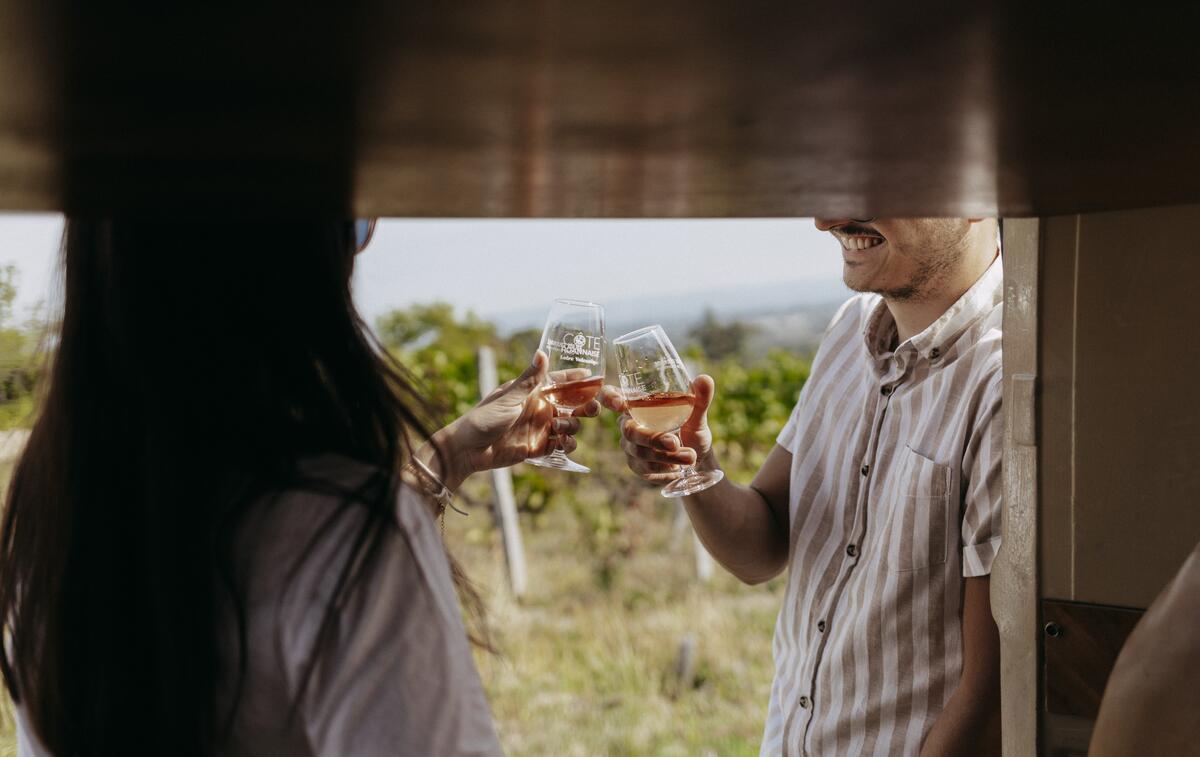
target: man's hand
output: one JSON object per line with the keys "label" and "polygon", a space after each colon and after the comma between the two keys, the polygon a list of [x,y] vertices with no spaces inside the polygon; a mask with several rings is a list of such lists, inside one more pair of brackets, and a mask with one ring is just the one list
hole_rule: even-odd
{"label": "man's hand", "polygon": [[[577,447],[574,435],[581,429],[580,418],[597,416],[601,406],[594,400],[576,409],[570,417],[556,417],[555,407],[544,399],[538,388],[546,381],[547,357],[538,350],[531,364],[521,376],[500,386],[464,415],[434,435],[433,444],[443,450],[445,458],[444,482],[453,490],[471,473],[507,466],[559,449],[569,453]],[[554,379],[562,381],[580,378],[581,369],[572,369],[554,374]]]}
{"label": "man's hand", "polygon": [[715,383],[709,375],[700,375],[691,383],[695,401],[691,415],[677,433],[653,433],[632,419],[620,390],[612,386],[604,386],[600,396],[602,404],[620,416],[619,423],[622,435],[621,445],[631,470],[647,481],[658,484],[666,483],[679,477],[680,466],[696,464],[699,469],[709,469],[717,467],[712,455],[712,435],[707,423],[707,413],[715,394]]}

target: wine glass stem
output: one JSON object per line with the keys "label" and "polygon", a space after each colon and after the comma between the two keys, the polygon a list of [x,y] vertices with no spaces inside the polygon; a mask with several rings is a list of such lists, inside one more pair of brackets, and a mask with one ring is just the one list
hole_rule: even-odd
{"label": "wine glass stem", "polygon": [[[549,456],[553,458],[565,460],[568,459],[566,455],[559,444]],[[570,411],[565,411],[557,406],[554,407],[555,418],[569,416]],[[557,441],[561,438],[561,434],[555,434],[553,438]]]}
{"label": "wine glass stem", "polygon": [[696,471],[694,465],[687,465],[683,466],[680,472],[680,479],[685,479],[696,475]]}

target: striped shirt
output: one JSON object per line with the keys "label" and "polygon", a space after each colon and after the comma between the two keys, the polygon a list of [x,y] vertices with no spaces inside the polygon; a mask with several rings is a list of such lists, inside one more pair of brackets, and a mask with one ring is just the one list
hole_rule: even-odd
{"label": "striped shirt", "polygon": [[793,455],[789,495],[790,575],[773,642],[775,671],[762,755],[915,755],[959,681],[962,664],[961,617],[964,577],[987,575],[1001,540],[1001,364],[1002,264],[999,256],[984,275],[930,327],[893,349],[897,325],[879,295],[858,295],[842,306],[828,329],[793,414],[777,439]]}

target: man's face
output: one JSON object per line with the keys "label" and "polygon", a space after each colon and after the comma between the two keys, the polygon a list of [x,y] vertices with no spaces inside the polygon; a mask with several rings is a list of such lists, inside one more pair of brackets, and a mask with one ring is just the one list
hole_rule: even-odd
{"label": "man's face", "polygon": [[830,232],[841,242],[844,265],[843,276],[845,284],[854,291],[878,293],[893,301],[923,301],[939,290],[959,264],[966,250],[971,223],[966,219],[914,218],[874,219],[864,222],[847,219],[816,218],[817,229]]}

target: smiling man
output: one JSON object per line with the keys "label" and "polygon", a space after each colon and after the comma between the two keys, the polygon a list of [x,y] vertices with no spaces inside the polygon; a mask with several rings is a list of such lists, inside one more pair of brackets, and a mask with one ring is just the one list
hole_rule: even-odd
{"label": "smiling man", "polygon": [[[770,455],[748,487],[725,480],[684,500],[693,524],[711,554],[746,583],[759,583],[790,569],[774,640],[775,675],[761,753],[796,755],[979,755],[999,752],[999,644],[990,609],[988,574],[1001,537],[1001,331],[1002,269],[995,219],[816,219],[816,224],[841,242],[845,284],[859,293],[842,306],[828,329],[799,400]],[[709,376],[694,381],[695,409],[679,434],[653,435],[624,415],[622,443],[631,469],[655,484],[678,477],[678,465],[695,462],[700,469],[719,468],[705,416],[716,390]],[[615,391],[605,390],[605,404],[624,414],[624,403]]]}

